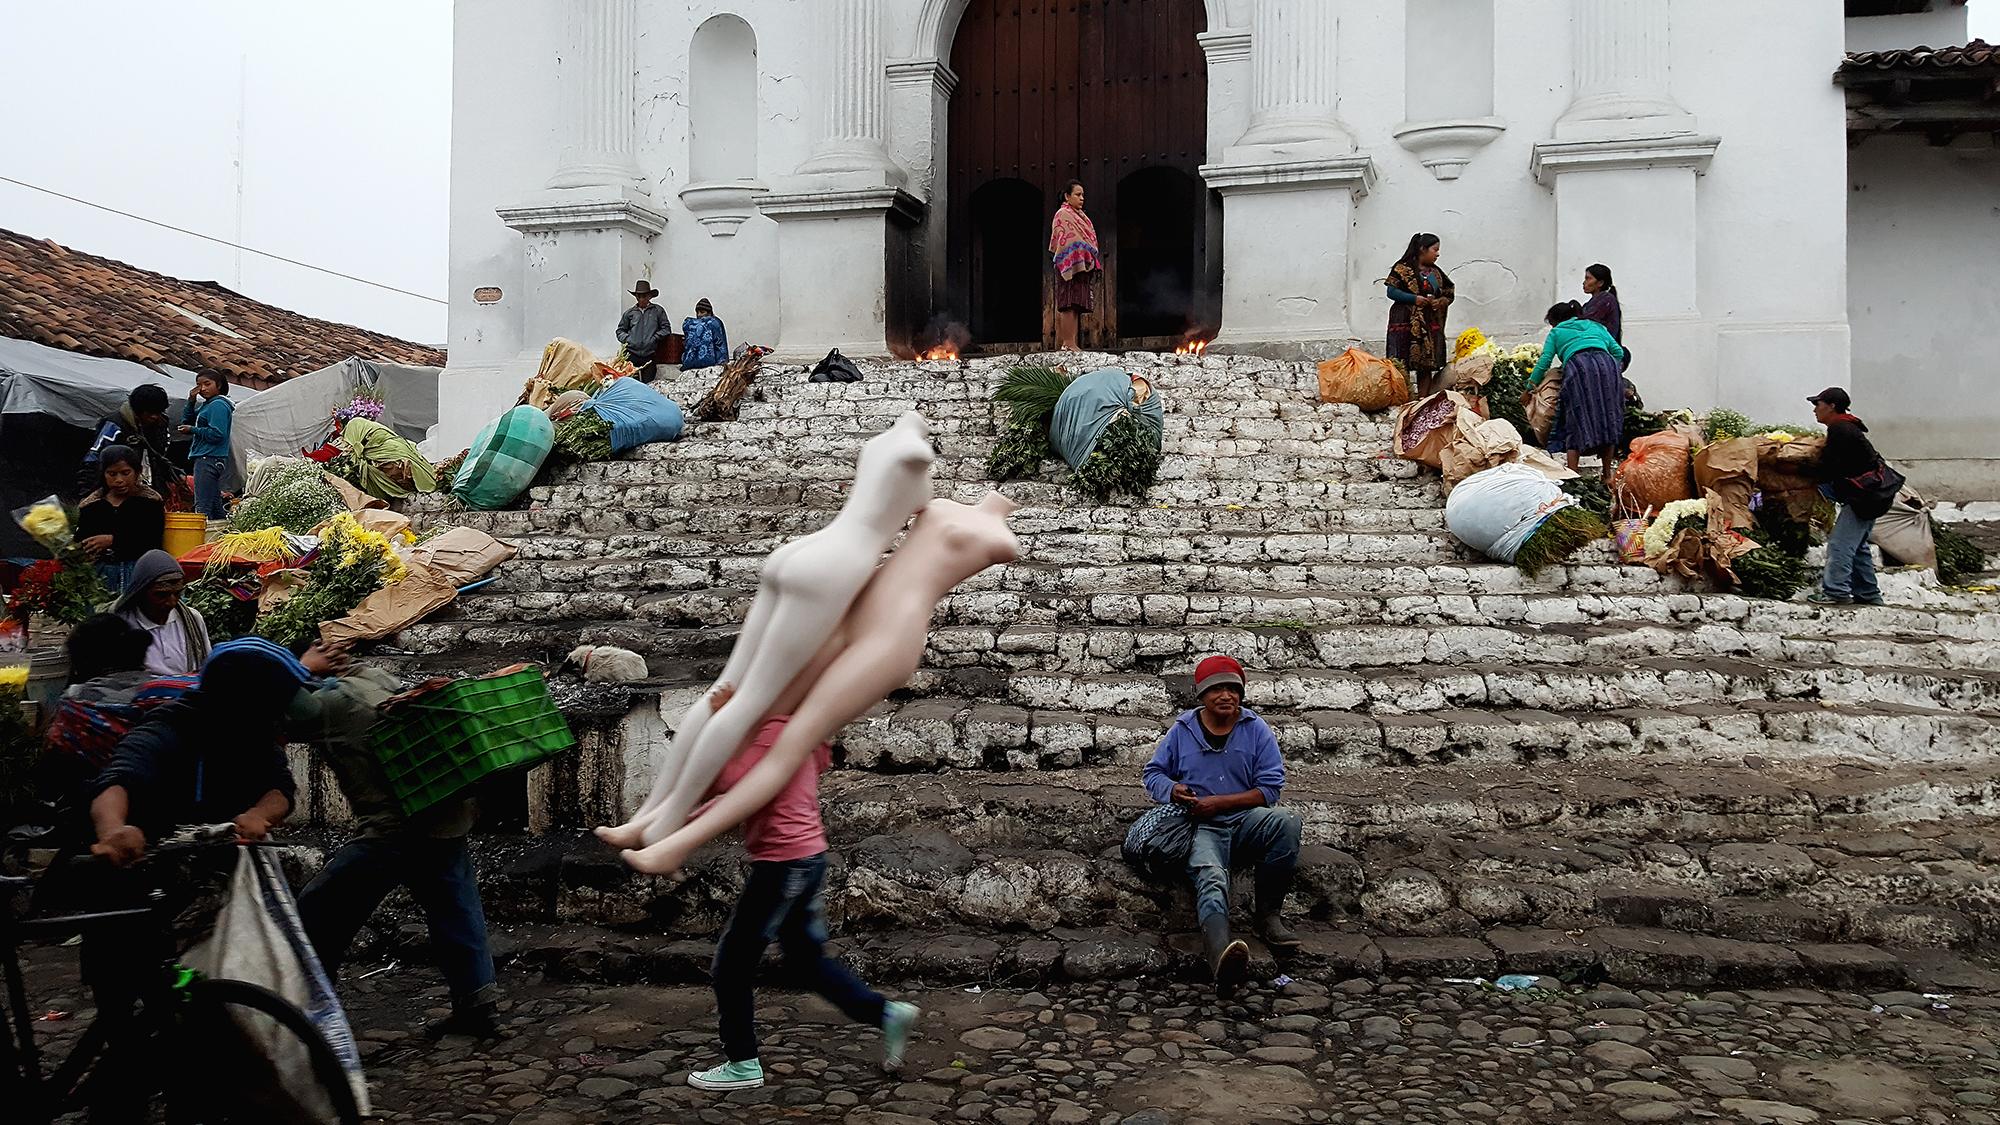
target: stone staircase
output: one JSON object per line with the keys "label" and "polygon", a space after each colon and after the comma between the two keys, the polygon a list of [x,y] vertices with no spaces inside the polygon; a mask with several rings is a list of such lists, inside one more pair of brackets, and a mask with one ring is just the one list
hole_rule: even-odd
{"label": "stone staircase", "polygon": [[[1047,946],[1123,949],[1124,972],[1185,960],[1188,945],[1135,936],[1192,924],[1185,890],[1148,887],[1117,859],[1122,830],[1145,803],[1137,771],[1188,696],[1194,660],[1226,651],[1251,669],[1249,703],[1275,725],[1293,774],[1284,799],[1305,815],[1310,846],[1293,910],[1316,920],[1309,956],[1351,967],[1608,968],[1659,977],[1656,943],[1678,948],[1691,979],[1842,979],[1860,970],[1895,976],[1893,949],[1983,950],[2000,938],[2000,765],[1992,757],[2000,705],[2000,615],[1993,602],[1886,575],[1890,606],[1832,611],[1706,593],[1616,561],[1603,544],[1533,579],[1471,555],[1444,531],[1439,482],[1388,454],[1388,423],[1349,407],[1318,404],[1311,367],[1249,358],[1141,355],[1071,359],[1075,371],[1121,362],[1152,378],[1168,407],[1161,481],[1139,505],[1092,508],[1055,480],[1012,483],[1022,560],[971,580],[940,607],[922,668],[904,690],[843,732],[823,794],[837,861],[828,910],[851,945],[923,972],[927,950],[992,949],[991,965],[1054,968]],[[887,364],[856,385],[807,384],[799,368],[767,368],[738,422],[697,426],[680,442],[558,472],[516,512],[455,512],[433,501],[419,517],[481,527],[521,547],[496,581],[396,639],[390,654],[410,668],[488,667],[518,659],[554,664],[577,643],[615,643],[645,654],[655,679],[628,689],[565,689],[584,748],[527,780],[535,843],[489,842],[495,915],[533,923],[597,922],[699,940],[717,929],[738,879],[733,844],[699,856],[684,884],[633,876],[580,831],[619,818],[639,796],[680,712],[721,668],[770,548],[824,524],[843,501],[859,444],[913,407],[936,429],[938,494],[974,500],[999,424],[989,397],[1001,364]],[[703,388],[680,382],[667,391],[689,402]]]}

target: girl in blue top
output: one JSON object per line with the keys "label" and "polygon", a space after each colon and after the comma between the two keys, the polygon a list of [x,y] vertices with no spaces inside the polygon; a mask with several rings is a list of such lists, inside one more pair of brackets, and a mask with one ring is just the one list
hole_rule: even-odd
{"label": "girl in blue top", "polygon": [[224,518],[227,514],[222,498],[222,487],[228,468],[231,446],[232,405],[229,400],[227,377],[218,373],[203,373],[197,377],[195,390],[189,396],[180,431],[192,436],[190,455],[194,469],[196,510],[211,519]]}
{"label": "girl in blue top", "polygon": [[1593,452],[1601,458],[1601,471],[1608,482],[1623,432],[1624,412],[1623,361],[1627,354],[1602,323],[1582,318],[1582,309],[1574,302],[1563,302],[1549,308],[1545,320],[1551,326],[1539,360],[1528,381],[1529,393],[1542,381],[1553,359],[1561,359],[1564,372],[1556,420],[1549,434],[1548,451],[1566,452],[1568,468],[1577,471],[1581,452]]}

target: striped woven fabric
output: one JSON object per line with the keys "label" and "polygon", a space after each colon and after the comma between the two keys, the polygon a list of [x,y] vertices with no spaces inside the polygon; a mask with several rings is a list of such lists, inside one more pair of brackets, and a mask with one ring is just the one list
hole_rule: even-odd
{"label": "striped woven fabric", "polygon": [[526,405],[517,406],[483,429],[473,442],[453,482],[453,492],[471,508],[496,509],[510,503],[529,486],[549,454],[554,440],[553,425],[544,411]]}

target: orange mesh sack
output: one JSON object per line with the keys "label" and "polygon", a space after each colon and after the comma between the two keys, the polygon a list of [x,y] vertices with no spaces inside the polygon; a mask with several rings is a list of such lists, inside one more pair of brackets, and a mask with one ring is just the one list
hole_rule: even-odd
{"label": "orange mesh sack", "polygon": [[1691,476],[1691,443],[1685,435],[1672,432],[1662,432],[1633,440],[1629,457],[1620,464],[1616,475],[1618,490],[1630,508],[1660,510],[1673,501],[1694,498]]}
{"label": "orange mesh sack", "polygon": [[1392,361],[1372,355],[1358,348],[1350,348],[1341,355],[1320,363],[1317,370],[1321,402],[1353,404],[1368,412],[1384,411],[1410,401],[1411,393],[1407,376]]}

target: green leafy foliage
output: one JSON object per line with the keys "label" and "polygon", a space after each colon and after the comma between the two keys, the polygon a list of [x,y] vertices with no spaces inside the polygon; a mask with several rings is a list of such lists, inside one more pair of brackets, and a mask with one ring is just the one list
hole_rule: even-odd
{"label": "green leafy foliage", "polygon": [[1040,472],[1044,462],[1053,456],[1045,420],[1036,419],[1028,421],[1009,421],[988,459],[986,470],[989,479],[1000,482],[1030,477]]}
{"label": "green leafy foliage", "polygon": [[1717,408],[1707,414],[1703,422],[1704,439],[1711,442],[1746,436],[1753,432],[1751,420],[1742,413],[1725,408]]}
{"label": "green leafy foliage", "polygon": [[1586,474],[1560,482],[1562,490],[1576,499],[1582,508],[1601,519],[1608,519],[1612,508],[1612,498],[1608,487],[1601,476],[1596,474]]}
{"label": "green leafy foliage", "polygon": [[1608,527],[1603,519],[1577,506],[1570,506],[1558,510],[1547,517],[1522,545],[1514,559],[1514,565],[1526,575],[1533,576],[1543,568],[1564,562],[1580,548],[1608,534]]}
{"label": "green leafy foliage", "polygon": [[[1737,579],[1739,592],[1750,597],[1787,601],[1799,590],[1811,582],[1815,572],[1802,556],[1796,556],[1774,545],[1765,545],[1749,551],[1733,560],[1731,567]],[[1752,539],[1757,537],[1754,530],[1748,533]]]}
{"label": "green leafy foliage", "polygon": [[339,493],[322,478],[318,465],[313,465],[310,475],[298,474],[289,475],[266,487],[258,494],[238,504],[231,516],[229,524],[232,531],[254,531],[275,526],[296,534],[305,534],[345,507]]}
{"label": "green leafy foliage", "polygon": [[609,460],[613,455],[610,438],[612,427],[610,422],[594,411],[579,410],[555,423],[551,459],[559,458],[571,461],[596,461]]}
{"label": "green leafy foliage", "polygon": [[256,601],[236,598],[220,573],[206,575],[185,587],[182,594],[182,602],[202,614],[211,642],[218,643],[249,634],[254,626],[257,612]]}
{"label": "green leafy foliage", "polygon": [[1526,379],[1533,365],[1506,355],[1495,361],[1490,379],[1484,389],[1490,417],[1504,419],[1513,424],[1525,443],[1536,444],[1533,430],[1528,421],[1521,399],[1527,390]]}
{"label": "green leafy foliage", "polygon": [[1097,504],[1106,504],[1114,494],[1123,493],[1141,497],[1155,482],[1162,457],[1159,439],[1150,428],[1129,414],[1111,423],[1084,464],[1073,471],[1070,482]]}
{"label": "green leafy foliage", "polygon": [[1019,424],[1038,420],[1045,428],[1061,396],[1071,383],[1071,376],[1052,368],[1040,367],[1012,368],[994,394],[994,400],[1009,406],[1012,419]]}
{"label": "green leafy foliage", "polygon": [[1963,585],[1986,570],[1985,553],[1965,535],[1932,520],[1933,539],[1937,555],[1937,578],[1943,584],[1949,586]]}

